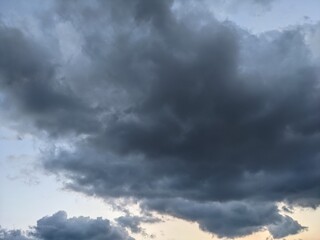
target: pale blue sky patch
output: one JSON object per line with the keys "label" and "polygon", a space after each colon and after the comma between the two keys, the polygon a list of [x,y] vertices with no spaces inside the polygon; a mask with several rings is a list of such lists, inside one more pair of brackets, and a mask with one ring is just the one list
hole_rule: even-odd
{"label": "pale blue sky patch", "polygon": [[320,7],[320,2],[316,0],[307,0],[303,1],[297,0],[280,0],[274,1],[267,6],[262,6],[258,4],[252,4],[252,1],[244,1],[246,4],[238,4],[231,8],[226,0],[223,4],[219,3],[217,8],[213,1],[208,1],[211,10],[216,17],[221,20],[229,20],[250,31],[250,32],[258,34],[262,32],[274,30],[279,30],[293,26],[308,23],[317,23],[320,19],[319,11]]}
{"label": "pale blue sky patch", "polygon": [[1,191],[0,196],[0,226],[10,229],[20,228],[26,230],[30,225],[35,225],[36,221],[46,215],[54,213],[62,209],[66,209],[71,217],[80,215],[94,217],[104,216],[110,218],[119,216],[119,213],[115,211],[103,200],[90,197],[63,189],[61,182],[57,182],[56,177],[45,174],[38,166],[37,161],[41,147],[40,141],[29,135],[21,136],[19,133],[1,126],[0,133],[0,187]]}

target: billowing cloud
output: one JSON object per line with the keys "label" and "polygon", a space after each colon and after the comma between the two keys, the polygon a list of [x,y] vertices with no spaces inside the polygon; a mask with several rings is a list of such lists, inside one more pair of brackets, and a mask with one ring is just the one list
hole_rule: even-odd
{"label": "billowing cloud", "polygon": [[37,221],[37,225],[35,228],[35,232],[33,235],[41,239],[48,240],[57,240],[55,239],[66,240],[75,239],[79,240],[83,239],[90,240],[110,239],[115,240],[132,240],[125,231],[120,228],[113,227],[108,220],[100,218],[95,219],[91,219],[87,217],[81,217],[67,218],[66,212],[60,211],[51,216],[43,218]]}
{"label": "billowing cloud", "polygon": [[[0,82],[5,99],[3,103],[10,102],[15,108],[10,110],[12,116],[20,116],[20,123],[28,122],[33,127],[26,130],[35,133],[39,130],[46,133],[53,140],[69,142],[68,148],[53,147],[51,151],[45,153],[42,160],[45,169],[65,178],[66,186],[74,190],[103,198],[118,197],[136,198],[143,207],[198,223],[202,229],[220,236],[242,236],[267,228],[276,238],[299,232],[303,227],[288,216],[281,216],[274,203],[281,201],[306,207],[317,207],[320,202],[319,182],[320,178],[319,150],[320,138],[319,64],[313,58],[302,27],[253,35],[230,22],[220,22],[203,9],[199,9],[195,12],[172,1],[160,1],[155,4],[142,0],[128,1],[114,1],[72,2],[58,1],[53,11],[54,17],[46,20],[46,27],[51,27],[54,33],[57,24],[70,27],[80,40],[76,43],[80,53],[72,61],[64,62],[62,57],[50,58],[51,52],[18,29],[1,26],[0,49]],[[69,141],[70,136],[77,137],[77,141]],[[59,53],[59,45],[53,45],[56,49],[55,54]]]}
{"label": "billowing cloud", "polygon": [[102,218],[92,219],[88,217],[79,217],[67,218],[67,214],[63,211],[59,211],[51,216],[44,217],[37,221],[37,225],[30,230],[26,235],[19,230],[12,230],[8,231],[3,229],[0,230],[0,239],[5,240],[70,240],[74,239],[79,240],[134,240],[127,233],[124,229],[111,225],[110,221]]}

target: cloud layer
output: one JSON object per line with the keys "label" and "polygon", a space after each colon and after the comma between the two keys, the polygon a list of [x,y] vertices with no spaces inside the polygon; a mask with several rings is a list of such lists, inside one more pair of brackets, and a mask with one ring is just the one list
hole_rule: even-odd
{"label": "cloud layer", "polygon": [[[305,40],[305,30],[300,27],[255,36],[230,22],[220,22],[199,6],[192,10],[176,1],[160,1],[154,2],[139,0],[128,1],[113,1],[73,2],[57,1],[55,6],[45,18],[40,19],[40,27],[50,28],[53,33],[43,32],[43,39],[35,39],[16,28],[0,26],[0,82],[4,98],[1,103],[6,110],[3,114],[25,126],[24,130],[40,135],[44,133],[52,140],[67,142],[69,146],[65,148],[55,146],[43,156],[42,163],[47,170],[65,178],[67,186],[71,189],[104,198],[117,197],[134,198],[140,202],[143,209],[167,214],[198,223],[201,229],[223,237],[234,237],[243,236],[267,228],[275,238],[280,238],[298,232],[304,228],[291,218],[280,214],[275,204],[280,201],[307,207],[317,207],[320,202],[320,182],[319,146],[320,142],[319,85],[319,65],[312,57],[310,49]],[[68,30],[73,34],[71,38],[79,40],[72,42],[61,35],[61,29]],[[70,61],[63,49],[70,49],[71,44],[75,50]]]}
{"label": "cloud layer", "polygon": [[95,219],[91,219],[87,217],[79,217],[67,218],[67,214],[63,211],[59,211],[51,216],[44,217],[37,221],[37,225],[33,229],[27,233],[27,236],[19,230],[12,230],[10,231],[3,229],[0,230],[0,238],[3,240],[72,240],[74,239],[77,240],[134,240],[127,233],[124,229],[118,227],[112,226],[108,220],[100,218]]}

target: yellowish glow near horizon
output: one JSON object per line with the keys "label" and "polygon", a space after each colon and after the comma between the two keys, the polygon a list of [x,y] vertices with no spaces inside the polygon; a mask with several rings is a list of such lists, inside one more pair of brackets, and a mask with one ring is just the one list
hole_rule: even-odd
{"label": "yellowish glow near horizon", "polygon": [[[154,239],[163,240],[217,240],[221,239],[209,233],[203,231],[199,228],[198,224],[189,222],[179,219],[173,217],[165,216],[163,222],[155,224],[143,224],[142,226],[145,230],[146,235],[132,234],[132,236],[137,240],[150,239],[150,235],[154,235]],[[298,234],[285,237],[280,239],[291,240],[319,240],[320,232],[320,208],[315,209],[305,208],[295,208],[294,213],[290,214],[286,213],[285,214],[290,216],[297,221],[303,226],[309,227],[307,228],[309,229]],[[266,230],[264,230],[245,237],[235,238],[237,240],[266,240],[267,238],[272,239],[271,234]],[[224,240],[226,240],[230,238],[222,238]]]}

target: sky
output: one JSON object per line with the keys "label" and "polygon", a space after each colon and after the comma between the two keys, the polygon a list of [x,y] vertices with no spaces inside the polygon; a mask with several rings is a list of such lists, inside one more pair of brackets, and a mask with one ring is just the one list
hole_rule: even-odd
{"label": "sky", "polygon": [[145,239],[172,240],[211,240],[224,239],[247,240],[318,240],[320,235],[320,42],[320,2],[316,0],[130,0],[65,1],[61,0],[0,0],[0,240],[141,240]]}

